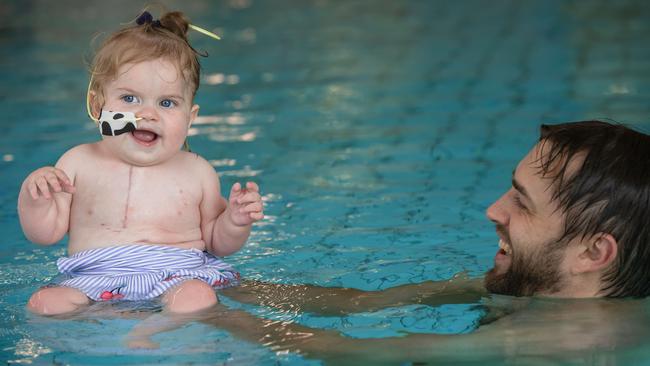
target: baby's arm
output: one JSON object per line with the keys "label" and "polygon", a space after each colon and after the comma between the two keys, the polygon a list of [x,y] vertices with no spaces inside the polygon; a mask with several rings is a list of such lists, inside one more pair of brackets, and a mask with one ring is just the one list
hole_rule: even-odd
{"label": "baby's arm", "polygon": [[263,218],[263,206],[258,186],[249,181],[244,189],[238,182],[234,184],[230,193],[229,201],[220,195],[220,185],[218,175],[206,161],[207,166],[203,175],[203,198],[200,206],[201,216],[201,228],[204,240],[208,251],[217,256],[226,256],[239,250],[247,240],[251,230],[252,223]]}
{"label": "baby's arm", "polygon": [[21,187],[18,200],[18,212],[21,225],[25,236],[34,243],[49,245],[58,242],[68,232],[71,201],[75,189],[73,182],[74,176],[70,179],[71,173],[69,160],[70,153],[66,153],[57,163],[54,167],[48,166],[37,169],[26,178]]}

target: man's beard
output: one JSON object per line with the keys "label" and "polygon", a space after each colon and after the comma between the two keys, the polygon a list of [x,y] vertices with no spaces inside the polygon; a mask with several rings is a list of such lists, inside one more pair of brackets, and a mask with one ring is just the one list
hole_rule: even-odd
{"label": "man's beard", "polygon": [[560,271],[560,265],[566,244],[561,241],[553,241],[544,245],[538,250],[531,251],[530,253],[512,253],[512,260],[510,265],[506,272],[502,274],[498,274],[496,268],[493,268],[486,273],[484,283],[487,290],[492,293],[513,296],[531,296],[542,293],[551,294],[559,291],[562,287],[562,277]]}

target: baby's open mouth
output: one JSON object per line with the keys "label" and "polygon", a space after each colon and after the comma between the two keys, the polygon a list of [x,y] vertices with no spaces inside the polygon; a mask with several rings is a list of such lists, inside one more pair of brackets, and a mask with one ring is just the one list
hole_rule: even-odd
{"label": "baby's open mouth", "polygon": [[139,129],[136,130],[132,132],[132,134],[135,139],[142,142],[146,143],[150,143],[157,139],[158,135],[155,133],[151,131]]}

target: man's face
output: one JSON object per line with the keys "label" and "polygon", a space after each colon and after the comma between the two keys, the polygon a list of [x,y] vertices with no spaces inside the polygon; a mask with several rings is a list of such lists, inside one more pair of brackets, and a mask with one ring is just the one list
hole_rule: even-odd
{"label": "man's face", "polygon": [[564,263],[566,244],[561,241],[563,230],[563,213],[557,209],[557,203],[551,200],[553,191],[550,178],[542,177],[539,171],[539,158],[544,151],[540,151],[541,145],[537,144],[524,158],[513,172],[512,187],[486,210],[488,218],[496,224],[496,230],[500,239],[494,267],[486,274],[485,285],[488,291],[495,293],[516,296],[548,295],[560,292],[564,284],[566,271]]}

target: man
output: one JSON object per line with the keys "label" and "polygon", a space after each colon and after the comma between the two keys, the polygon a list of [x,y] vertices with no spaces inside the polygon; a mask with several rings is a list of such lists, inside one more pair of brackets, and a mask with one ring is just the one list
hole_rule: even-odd
{"label": "man", "polygon": [[486,289],[492,292],[516,296],[542,295],[569,298],[602,297],[644,297],[650,294],[650,228],[647,224],[650,204],[650,137],[619,125],[591,121],[542,127],[540,141],[520,163],[513,174],[512,188],[487,210],[487,215],[495,224],[500,240],[500,250],[495,258],[495,266],[487,275],[485,281]]}
{"label": "man", "polygon": [[[291,323],[259,319],[245,312],[219,307],[208,321],[246,339],[260,342],[277,350],[288,350],[339,364],[415,362],[436,361],[447,362],[489,358],[512,359],[516,362],[532,357],[562,354],[584,356],[581,350],[606,349],[627,345],[647,336],[644,302],[603,298],[641,298],[650,294],[650,229],[650,137],[622,126],[595,121],[542,126],[539,143],[524,157],[513,172],[512,188],[487,209],[487,217],[495,223],[499,242],[493,268],[486,274],[483,283],[460,276],[449,281],[405,285],[377,292],[298,285],[279,285],[251,282],[223,291],[225,295],[238,301],[326,315],[338,315],[412,303],[435,305],[450,303],[482,303],[487,314],[476,332],[465,335],[412,334],[398,338],[362,339],[347,338],[332,330],[317,330]],[[592,360],[611,355],[589,354]]]}

